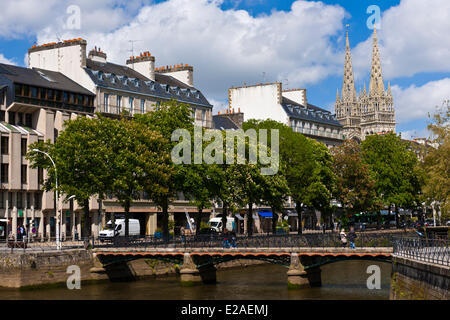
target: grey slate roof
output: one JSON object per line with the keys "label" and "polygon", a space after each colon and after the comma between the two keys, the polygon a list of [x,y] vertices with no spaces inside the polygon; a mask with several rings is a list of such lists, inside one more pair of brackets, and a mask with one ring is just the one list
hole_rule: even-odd
{"label": "grey slate roof", "polygon": [[191,87],[176,79],[171,76],[155,73],[155,82],[136,71],[128,67],[111,63],[104,63],[87,59],[86,64],[86,71],[93,81],[97,86],[139,94],[152,96],[167,100],[174,99],[178,101],[190,104],[203,106],[212,108],[212,106],[200,91],[193,87]]}
{"label": "grey slate roof", "polygon": [[5,78],[14,83],[19,83],[38,87],[42,87],[50,89],[60,90],[87,95],[94,96],[94,94],[67,77],[61,73],[35,68],[32,69],[4,64],[0,64],[0,76]]}
{"label": "grey slate roof", "polygon": [[306,107],[298,103],[284,97],[283,96],[281,105],[289,117],[297,119],[310,121],[341,127],[343,127],[331,112],[326,110],[308,103]]}
{"label": "grey slate roof", "polygon": [[213,116],[213,127],[214,129],[225,130],[232,129],[230,130],[235,130],[240,129],[236,124],[236,123],[232,121],[232,120],[225,116],[224,116],[217,115]]}

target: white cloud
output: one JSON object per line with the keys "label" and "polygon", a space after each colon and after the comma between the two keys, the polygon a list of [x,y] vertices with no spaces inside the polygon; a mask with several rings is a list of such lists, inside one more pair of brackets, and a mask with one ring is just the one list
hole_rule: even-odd
{"label": "white cloud", "polygon": [[[442,63],[450,60],[450,0],[402,0],[399,5],[390,8],[383,13],[381,24],[381,30],[377,30],[380,46],[383,72],[387,80],[399,77],[408,77],[423,72],[450,72],[450,63]],[[359,75],[366,75],[370,70],[372,37],[357,45],[353,51],[355,71]]]}
{"label": "white cloud", "polygon": [[396,110],[396,121],[401,124],[416,120],[423,120],[428,118],[428,113],[433,114],[436,109],[436,106],[441,106],[444,100],[450,99],[450,78],[446,78],[441,80],[429,82],[422,86],[418,87],[414,85],[404,89],[397,86],[392,86],[392,93],[394,98],[394,102]]}
{"label": "white cloud", "polygon": [[15,63],[11,60],[7,59],[4,55],[0,53],[0,63],[9,64],[16,65],[16,63]]}
{"label": "white cloud", "polygon": [[78,6],[81,10],[80,18],[81,22],[81,27],[80,32],[107,32],[115,29],[127,23],[131,18],[135,16],[141,6],[151,3],[151,0],[47,0],[43,1],[29,0],[17,0],[13,1],[3,1],[0,16],[0,37],[9,38],[15,38],[24,35],[33,35],[41,33],[44,30],[54,38],[68,30],[65,29],[69,18],[74,15],[66,10],[73,5]]}
{"label": "white cloud", "polygon": [[412,140],[415,138],[425,138],[429,139],[431,135],[431,134],[427,129],[427,128],[420,128],[416,129],[403,131],[401,131],[401,136],[403,139]]}
{"label": "white cloud", "polygon": [[[290,86],[304,86],[318,82],[331,74],[341,73],[341,62],[330,39],[342,31],[345,11],[342,7],[327,5],[321,2],[299,1],[293,3],[290,11],[273,11],[269,14],[253,17],[243,10],[221,10],[221,0],[168,0],[168,1],[143,7],[133,19],[111,31],[92,28],[73,31],[66,29],[61,38],[75,38],[82,37],[88,40],[88,47],[99,46],[108,54],[108,60],[122,64],[131,54],[129,40],[141,40],[134,44],[136,53],[148,50],[156,57],[156,66],[186,63],[194,66],[194,77],[195,85],[208,94],[208,98],[223,99],[227,97],[227,89],[233,85],[241,85],[245,83],[263,82],[262,72],[266,72],[266,81],[281,81],[288,78]],[[55,40],[53,29],[42,29],[38,34],[39,43]],[[83,12],[87,11],[82,7]]]}

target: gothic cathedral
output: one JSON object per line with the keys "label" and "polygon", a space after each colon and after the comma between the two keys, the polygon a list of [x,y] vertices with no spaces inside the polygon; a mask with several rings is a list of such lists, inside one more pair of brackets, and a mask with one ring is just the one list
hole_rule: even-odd
{"label": "gothic cathedral", "polygon": [[342,93],[340,97],[338,89],[335,107],[335,111],[337,119],[343,126],[343,133],[346,139],[354,139],[358,141],[364,140],[368,135],[395,132],[395,115],[390,84],[389,82],[387,92],[384,85],[378,43],[376,29],[374,28],[373,38],[372,63],[369,90],[368,94],[365,83],[362,93],[359,89],[359,95],[357,95],[354,78],[349,41],[348,30],[346,37],[346,45],[345,64]]}

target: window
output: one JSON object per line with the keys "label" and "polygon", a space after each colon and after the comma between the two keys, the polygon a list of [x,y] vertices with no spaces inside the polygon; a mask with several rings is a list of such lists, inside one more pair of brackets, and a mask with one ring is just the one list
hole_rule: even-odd
{"label": "window", "polygon": [[133,109],[134,99],[133,97],[129,97],[129,110],[132,115],[133,113]]}
{"label": "window", "polygon": [[15,96],[21,96],[22,94],[22,85],[18,84],[15,84],[14,88],[15,90]]}
{"label": "window", "polygon": [[9,155],[9,137],[4,136],[2,137],[1,138],[1,154],[7,155],[8,153]]}
{"label": "window", "polygon": [[25,126],[31,128],[32,128],[32,114],[25,114]]}
{"label": "window", "polygon": [[194,107],[192,110],[191,116],[194,120],[195,118],[195,114],[196,110]]}
{"label": "window", "polygon": [[66,92],[64,92],[63,95],[63,101],[66,103],[70,102],[69,101],[69,94]]}
{"label": "window", "polygon": [[5,121],[5,111],[1,110],[3,111],[0,111],[0,121]]}
{"label": "window", "polygon": [[145,112],[145,100],[143,99],[141,99],[141,113],[144,114]]}
{"label": "window", "polygon": [[54,100],[54,90],[50,89],[47,91],[47,100]]}
{"label": "window", "polygon": [[202,121],[206,121],[206,110],[202,110]]}
{"label": "window", "polygon": [[23,194],[21,192],[17,192],[17,208],[19,209],[23,209]]}
{"label": "window", "polygon": [[31,97],[33,98],[37,98],[38,96],[38,89],[35,87],[30,87]]}
{"label": "window", "polygon": [[26,155],[27,151],[27,140],[26,138],[22,138],[21,141],[21,155],[24,156]]}
{"label": "window", "polygon": [[34,208],[37,209],[41,209],[41,193],[34,193]]}
{"label": "window", "polygon": [[117,98],[117,105],[118,113],[121,113],[122,101],[122,96],[118,95]]}
{"label": "window", "polygon": [[29,96],[30,91],[30,87],[28,85],[24,85],[23,88],[23,96]]}
{"label": "window", "polygon": [[8,112],[9,116],[9,123],[14,125],[15,123],[15,112]]}
{"label": "window", "polygon": [[83,103],[83,96],[81,95],[77,95],[77,100],[76,104],[82,105]]}
{"label": "window", "polygon": [[43,169],[42,167],[38,167],[38,184],[43,184]]}
{"label": "window", "polygon": [[0,209],[4,209],[5,208],[4,203],[4,192],[2,191],[0,191]]}
{"label": "window", "polygon": [[61,91],[57,90],[55,92],[55,99],[56,101],[60,101],[62,100],[62,96],[63,96]]}
{"label": "window", "polygon": [[71,93],[69,96],[70,100],[69,103],[74,104],[75,104],[75,95]]}
{"label": "window", "polygon": [[22,165],[21,168],[21,182],[22,184],[26,184],[27,182],[27,165]]}
{"label": "window", "polygon": [[17,113],[18,117],[18,125],[21,126],[23,125],[23,113]]}
{"label": "window", "polygon": [[26,195],[26,207],[27,209],[31,209],[31,193],[27,192]]}
{"label": "window", "polygon": [[8,183],[8,177],[9,165],[7,164],[1,164],[1,183]]}
{"label": "window", "polygon": [[46,99],[46,90],[45,88],[41,88],[39,89],[40,93],[40,99]]}
{"label": "window", "polygon": [[109,95],[105,93],[104,96],[104,112],[110,112],[108,111]]}

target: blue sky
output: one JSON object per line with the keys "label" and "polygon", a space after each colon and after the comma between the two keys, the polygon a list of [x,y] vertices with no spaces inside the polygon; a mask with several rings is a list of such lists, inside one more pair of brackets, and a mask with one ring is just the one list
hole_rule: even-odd
{"label": "blue sky", "polygon": [[[47,0],[43,2],[34,0],[19,0],[4,4],[0,17],[0,61],[24,66],[26,50],[35,43],[82,37],[88,41],[88,49],[97,44],[108,54],[108,60],[121,64],[130,55],[128,39],[134,38],[137,52],[149,50],[156,58],[156,65],[187,63],[194,66],[194,84],[202,90],[218,111],[226,106],[228,87],[264,81],[263,72],[267,81],[282,81],[284,87],[294,88],[298,87],[307,88],[309,102],[332,111],[337,89],[342,87],[346,25],[348,24],[357,89],[369,80],[372,30],[367,27],[367,21],[371,15],[367,10],[369,6],[377,5],[381,12],[381,28],[379,34],[384,80],[392,83],[398,130],[405,137],[426,136],[427,114],[450,96],[450,0],[346,0],[300,1],[246,0],[170,0],[162,1],[140,0],[99,0],[95,2],[84,0]],[[68,29],[65,24],[70,15],[67,10],[73,4],[81,9],[81,26],[77,29]]]}

